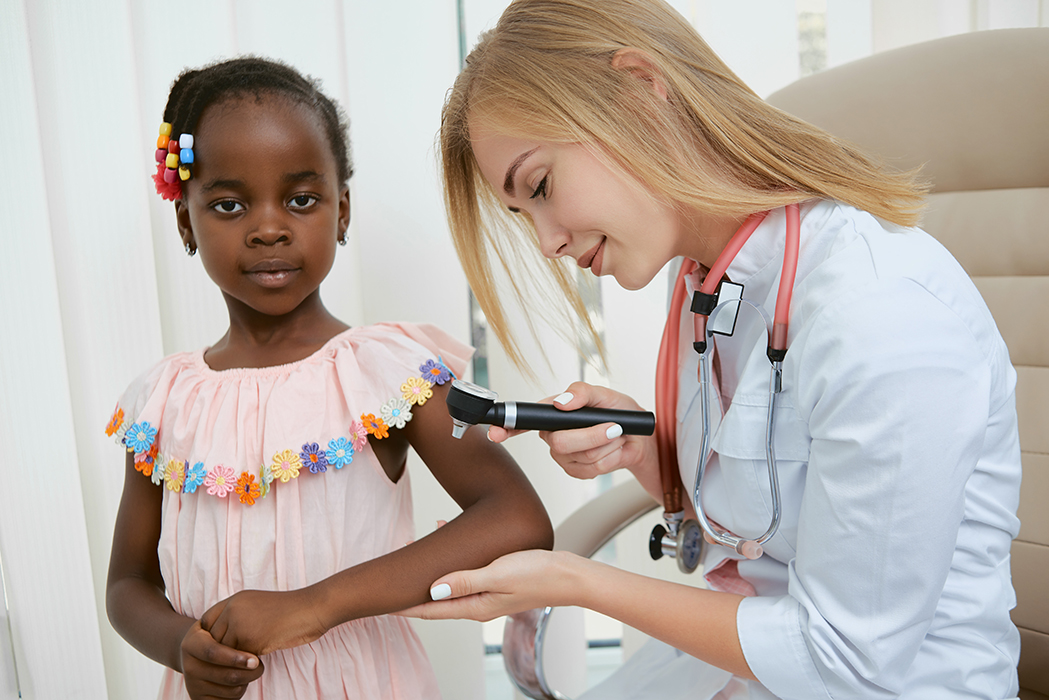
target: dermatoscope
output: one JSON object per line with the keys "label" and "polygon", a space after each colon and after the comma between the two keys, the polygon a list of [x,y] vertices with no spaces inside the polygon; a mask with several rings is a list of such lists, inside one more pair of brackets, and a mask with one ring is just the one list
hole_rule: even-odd
{"label": "dermatoscope", "polygon": [[653,412],[598,408],[586,406],[575,410],[561,410],[550,404],[509,401],[499,402],[496,392],[464,380],[454,379],[446,400],[449,413],[453,421],[453,437],[461,438],[469,426],[480,424],[494,425],[508,429],[553,431],[588,427],[611,422],[621,426],[624,434],[650,436],[655,430],[655,416]]}

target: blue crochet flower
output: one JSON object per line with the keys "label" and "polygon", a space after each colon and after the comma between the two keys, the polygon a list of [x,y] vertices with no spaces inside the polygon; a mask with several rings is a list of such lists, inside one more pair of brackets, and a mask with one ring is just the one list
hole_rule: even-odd
{"label": "blue crochet flower", "polygon": [[124,440],[128,449],[138,453],[148,452],[150,449],[157,435],[157,429],[152,427],[147,421],[135,423],[127,430]]}
{"label": "blue crochet flower", "polygon": [[309,467],[310,472],[315,474],[321,472],[327,471],[327,460],[325,451],[321,449],[317,443],[307,443],[302,446],[302,450],[300,454],[303,464]]}
{"label": "blue crochet flower", "polygon": [[326,457],[328,463],[338,469],[351,463],[354,455],[354,450],[349,440],[345,437],[339,437],[329,441]]}
{"label": "blue crochet flower", "polygon": [[207,473],[202,462],[196,462],[193,466],[186,469],[185,480],[183,488],[183,493],[194,493],[198,487],[202,484]]}
{"label": "blue crochet flower", "polygon": [[443,364],[430,359],[423,364],[419,368],[422,378],[439,385],[442,385],[451,379],[451,373]]}

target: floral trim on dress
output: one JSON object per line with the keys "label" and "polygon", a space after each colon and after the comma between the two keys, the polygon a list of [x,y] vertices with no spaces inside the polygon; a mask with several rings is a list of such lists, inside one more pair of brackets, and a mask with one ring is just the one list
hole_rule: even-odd
{"label": "floral trim on dress", "polygon": [[134,422],[126,419],[124,411],[118,404],[105,429],[106,435],[113,437],[134,455],[134,468],[155,483],[175,493],[194,494],[203,486],[209,495],[225,498],[234,494],[242,504],[251,505],[268,495],[275,481],[286,483],[307,473],[316,474],[328,472],[331,466],[337,471],[352,463],[355,455],[367,447],[369,434],[375,439],[388,438],[392,428],[403,429],[412,418],[412,407],[424,405],[433,395],[433,385],[443,385],[455,376],[440,358],[428,360],[419,366],[419,376],[409,377],[399,388],[401,393],[392,397],[380,406],[377,413],[363,413],[347,427],[347,435],[330,438],[326,444],[322,441],[306,441],[300,446],[279,451],[272,456],[269,463],[260,465],[257,472],[244,471],[237,477],[233,468],[219,464],[208,466],[198,461],[191,466],[187,459],[159,453],[160,430],[146,421]]}

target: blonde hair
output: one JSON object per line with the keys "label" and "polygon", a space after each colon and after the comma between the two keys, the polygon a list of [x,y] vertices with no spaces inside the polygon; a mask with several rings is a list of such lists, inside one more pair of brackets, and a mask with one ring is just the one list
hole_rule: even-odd
{"label": "blonde hair", "polygon": [[[686,210],[738,217],[815,197],[839,200],[900,225],[914,225],[920,216],[927,188],[914,172],[894,172],[850,144],[767,104],[741,82],[679,14],[661,0],[515,0],[474,48],[446,100],[442,115],[440,146],[445,202],[453,239],[468,280],[493,330],[516,365],[527,368],[499,298],[510,294],[544,310],[548,320],[579,347],[584,334],[597,338],[565,261],[545,259],[539,254],[535,230],[527,216],[509,214],[479,171],[470,140],[470,118],[505,135],[555,143],[582,143],[607,156],[608,162],[642,183],[651,193]],[[625,47],[639,51],[666,92],[666,100],[648,82],[613,64],[613,57]],[[511,288],[501,295],[489,261],[497,256]],[[530,328],[535,331],[529,308],[522,303]]]}

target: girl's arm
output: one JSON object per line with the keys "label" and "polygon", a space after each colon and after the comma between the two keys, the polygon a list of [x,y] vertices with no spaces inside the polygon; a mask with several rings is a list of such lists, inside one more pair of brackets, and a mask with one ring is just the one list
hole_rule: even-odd
{"label": "girl's arm", "polygon": [[112,625],[121,636],[146,656],[185,675],[187,688],[193,697],[213,693],[217,685],[241,695],[248,683],[262,675],[262,665],[254,655],[223,646],[202,630],[199,621],[176,613],[166,596],[157,551],[160,534],[163,491],[135,470],[133,454],[127,453],[124,487],[116,520],[107,585],[107,612]]}
{"label": "girl's arm", "polygon": [[480,570],[456,572],[435,581],[434,585],[447,584],[451,590],[451,599],[432,602],[407,610],[402,614],[425,619],[473,619],[483,621],[543,606],[580,606],[605,614],[689,654],[739,676],[755,679],[744,657],[736,625],[736,613],[742,596],[702,589],[638,575],[565,552],[526,551],[508,554]]}
{"label": "girl's arm", "polygon": [[347,569],[306,588],[285,592],[242,591],[206,612],[201,623],[221,643],[258,654],[308,643],[335,626],[354,619],[399,611],[428,600],[432,581],[452,571],[482,567],[505,553],[525,549],[550,549],[554,535],[547,515],[534,489],[505,449],[487,440],[484,429],[469,429],[460,441],[452,438],[452,423],[445,406],[447,385],[434,387],[434,396],[422,406],[414,407],[412,421],[387,440],[407,439],[463,512],[447,524],[419,540],[386,555]]}

